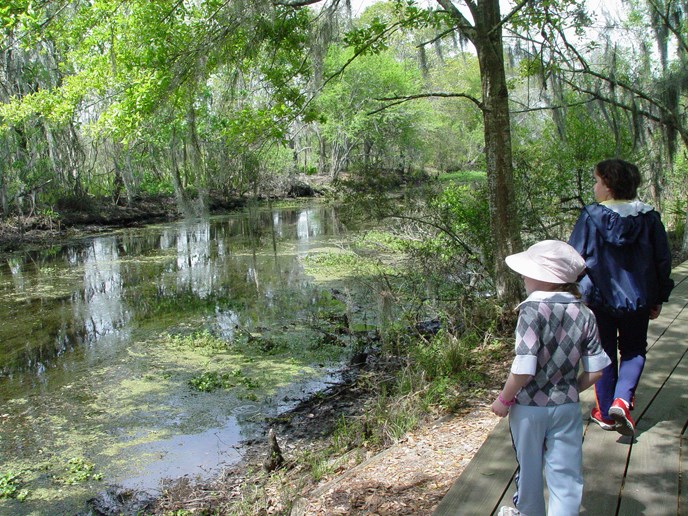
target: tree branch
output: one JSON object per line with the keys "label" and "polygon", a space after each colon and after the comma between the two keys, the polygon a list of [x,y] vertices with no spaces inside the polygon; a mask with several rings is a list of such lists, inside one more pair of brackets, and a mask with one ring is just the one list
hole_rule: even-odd
{"label": "tree branch", "polygon": [[527,4],[532,0],[523,0],[518,4],[503,18],[501,20],[498,24],[489,31],[488,36],[492,36],[494,32],[498,30],[503,26],[519,11]]}
{"label": "tree branch", "polygon": [[578,106],[588,104],[596,99],[583,100],[583,101],[568,103],[560,105],[554,105],[538,107],[530,107],[520,102],[513,100],[511,101],[517,104],[524,106],[524,108],[519,110],[510,110],[510,113],[517,114],[541,111],[553,110],[565,108]]}
{"label": "tree branch", "polygon": [[[636,106],[627,104],[616,99],[605,96],[599,91],[594,91],[576,83],[571,79],[567,79],[564,74],[560,74],[562,80],[576,91],[586,94],[593,98],[635,114],[676,130],[684,143],[688,145],[688,131],[680,122],[679,115],[666,105],[658,98],[650,96],[647,92],[629,83],[593,70],[581,53],[567,39],[560,27],[557,31],[566,51],[573,57],[568,72],[573,75],[579,74],[586,75],[608,85],[612,88],[616,87],[638,99],[656,108],[661,115],[655,114],[646,109],[640,109]],[[555,54],[560,56],[564,62],[569,61],[568,56],[560,49],[550,47]],[[576,61],[582,68],[577,70],[574,65]]]}
{"label": "tree branch", "polygon": [[461,239],[457,234],[446,227],[432,221],[412,216],[406,216],[398,214],[392,214],[387,217],[403,220],[408,220],[432,227],[447,235],[462,248],[467,252],[469,259],[471,259],[482,267],[485,268],[485,267],[481,260],[478,258],[479,254]]}
{"label": "tree branch", "polygon": [[[397,29],[402,24],[398,22],[389,27],[382,33],[378,35],[361,48],[355,51],[353,56],[346,61],[339,69],[326,78],[323,82],[317,89],[318,92],[323,90],[326,85],[337,77],[343,74],[343,73],[354,60],[364,53],[371,45],[383,37]],[[315,95],[312,95],[304,104],[301,109],[302,113],[310,103],[315,100]]]}
{"label": "tree branch", "polygon": [[272,5],[278,6],[291,7],[296,8],[303,7],[319,3],[323,0],[275,0]]}
{"label": "tree branch", "polygon": [[484,104],[479,100],[472,96],[467,94],[457,93],[445,93],[439,92],[435,93],[426,93],[397,97],[379,98],[374,100],[385,102],[392,102],[373,111],[367,113],[367,115],[372,115],[397,105],[413,100],[424,98],[431,98],[435,97],[442,98],[465,98],[473,102],[479,109],[484,110],[485,108]]}
{"label": "tree branch", "polygon": [[648,5],[651,6],[662,20],[666,27],[676,38],[680,47],[685,51],[683,52],[688,52],[688,44],[684,38],[683,34],[671,23],[671,21],[665,13],[660,10],[658,5],[651,0],[647,0]]}
{"label": "tree branch", "polygon": [[[590,90],[582,87],[568,80],[564,79],[562,80],[576,91],[589,95],[594,99],[630,112],[633,111],[633,107],[614,99],[604,96],[599,92]],[[655,122],[662,123],[662,118],[646,110],[636,110],[638,114],[643,116]]]}
{"label": "tree branch", "polygon": [[470,22],[459,10],[453,3],[451,0],[436,0],[443,8],[454,20],[458,21],[457,28],[463,33],[465,37],[473,42],[475,38],[475,28]]}
{"label": "tree branch", "polygon": [[436,42],[443,38],[445,36],[453,32],[458,28],[460,29],[462,28],[458,27],[454,26],[442,32],[436,36],[429,40],[416,45],[416,49]]}

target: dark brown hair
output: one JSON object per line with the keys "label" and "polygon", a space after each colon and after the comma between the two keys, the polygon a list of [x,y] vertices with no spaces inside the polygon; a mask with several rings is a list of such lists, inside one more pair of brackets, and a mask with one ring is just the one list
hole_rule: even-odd
{"label": "dark brown hair", "polygon": [[581,299],[581,295],[578,283],[567,283],[561,285],[561,291],[569,293],[576,297],[576,298]]}
{"label": "dark brown hair", "polygon": [[628,162],[618,159],[610,159],[599,162],[596,166],[595,170],[604,183],[612,192],[614,199],[627,200],[631,200],[637,198],[637,190],[641,182],[641,175],[637,166]]}

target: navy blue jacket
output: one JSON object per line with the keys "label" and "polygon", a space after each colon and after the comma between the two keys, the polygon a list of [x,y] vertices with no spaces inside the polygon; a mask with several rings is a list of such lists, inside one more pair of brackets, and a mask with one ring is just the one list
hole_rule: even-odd
{"label": "navy blue jacket", "polygon": [[667,301],[674,284],[670,278],[671,258],[666,232],[659,214],[650,206],[637,200],[605,205],[594,203],[583,208],[568,242],[584,257],[587,266],[586,275],[581,279],[580,284],[584,301],[593,309],[600,309],[614,314],[621,314],[650,308]]}

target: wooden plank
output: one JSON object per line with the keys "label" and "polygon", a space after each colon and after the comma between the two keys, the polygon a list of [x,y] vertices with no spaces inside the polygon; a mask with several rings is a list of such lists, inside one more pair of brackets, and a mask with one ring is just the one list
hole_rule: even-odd
{"label": "wooden plank", "polygon": [[688,260],[687,260],[675,266],[672,270],[671,277],[674,281],[677,284],[687,279],[688,277]]}
{"label": "wooden plank", "polygon": [[[584,440],[584,477],[586,484],[584,493],[582,514],[616,514],[619,499],[623,500],[621,488],[624,481],[626,464],[631,452],[631,439],[615,433],[603,431],[595,423],[589,423]],[[644,415],[652,401],[660,392],[675,366],[683,356],[684,348],[681,344],[686,336],[687,313],[684,309],[688,282],[682,282],[676,293],[666,306],[657,322],[661,330],[648,354],[646,365],[636,395],[636,406],[633,415],[642,429]],[[586,392],[581,399],[590,399],[587,418],[589,419],[589,411],[594,405],[594,397]],[[630,505],[630,498],[626,503]]]}
{"label": "wooden plank", "polygon": [[[676,319],[659,341],[673,344],[671,355],[680,355],[675,368],[638,420],[636,440],[632,448],[620,506],[620,514],[676,514],[678,509],[680,461],[679,454],[681,436],[688,412],[688,356],[682,341],[688,333],[688,312],[684,310],[681,317]],[[655,361],[649,367],[659,367]]]}
{"label": "wooden plank", "polygon": [[[585,487],[581,514],[615,514],[621,493],[621,487],[624,481],[626,464],[631,450],[631,440],[614,432],[603,431],[594,423],[589,422],[584,438],[583,451],[583,468]],[[632,414],[642,422],[642,415],[649,403],[661,388],[674,366],[682,357],[682,349],[676,345],[682,340],[681,331],[676,323],[678,316],[685,316],[684,309],[688,292],[688,281],[682,280],[674,290],[670,300],[663,308],[660,318],[652,322],[648,334],[648,340],[652,345],[644,372],[641,378],[636,397],[636,408]],[[581,395],[584,418],[589,421],[589,411],[594,405],[594,395],[592,390]],[[681,269],[688,269],[688,262],[684,262]],[[681,272],[685,279],[685,271]]]}
{"label": "wooden plank", "polygon": [[[513,501],[513,496],[516,491],[515,477],[516,469],[513,475],[509,482],[505,487],[501,496],[498,502],[495,506],[495,510],[498,510],[502,506],[514,506]],[[547,492],[545,499],[547,503]],[[515,451],[514,454],[515,457]]]}
{"label": "wooden plank", "polygon": [[645,366],[636,395],[636,417],[640,421],[651,400],[657,395],[664,384],[670,376],[674,368],[682,359],[685,348],[685,339],[688,332],[688,308],[684,308],[672,322],[648,353]]}
{"label": "wooden plank", "polygon": [[[660,321],[665,326],[648,351],[645,367],[636,394],[636,408],[632,415],[639,421],[650,402],[658,393],[662,386],[666,382],[675,366],[681,360],[684,349],[683,343],[685,339],[688,316],[687,302],[688,288],[685,295],[680,291],[681,296],[667,304],[668,308],[667,320]],[[663,312],[658,321],[665,316]],[[688,287],[687,281],[684,287]]]}
{"label": "wooden plank", "polygon": [[[621,487],[624,481],[625,470],[631,448],[631,440],[616,433],[602,430],[595,423],[589,422],[585,434],[583,446],[583,472],[586,486],[584,492],[581,514],[615,514],[621,493]],[[632,415],[641,425],[644,414],[653,398],[659,393],[675,365],[682,359],[683,347],[679,345],[686,336],[685,322],[676,315],[686,319],[686,310],[680,310],[670,321],[648,355],[646,365],[636,395],[636,407]],[[585,418],[589,420],[589,411],[594,405],[594,393],[585,391],[581,398]]]}
{"label": "wooden plank", "polygon": [[498,506],[499,501],[505,488],[509,483],[516,469],[516,463],[507,418],[503,418],[493,430],[469,464],[454,483],[435,510],[433,514],[437,516],[452,515],[473,516],[485,516],[493,513]]}
{"label": "wooden plank", "polygon": [[681,438],[680,445],[681,443],[680,454],[680,468],[681,472],[680,481],[680,486],[679,509],[678,514],[688,514],[688,477],[687,479],[688,471],[688,439],[684,433]]}
{"label": "wooden plank", "polygon": [[678,315],[685,307],[688,300],[688,279],[678,284],[672,292],[669,301],[663,305],[661,314],[657,319],[651,321],[648,330],[648,348],[651,349],[655,342]]}
{"label": "wooden plank", "polygon": [[[616,515],[616,510],[625,472],[625,468],[630,448],[630,438],[622,436],[616,432],[602,430],[596,423],[588,422],[583,441],[583,467],[584,489],[582,504],[580,514],[594,516]],[[585,417],[589,420],[589,407]]]}
{"label": "wooden plank", "polygon": [[[688,383],[688,358],[685,356],[637,424],[637,439],[633,446],[628,466],[627,476],[624,486],[620,508],[620,514],[628,515],[641,514],[676,514],[678,510],[680,459],[679,455],[681,436],[688,412],[688,392],[685,387]],[[684,324],[688,331],[688,320]]]}
{"label": "wooden plank", "polygon": [[[660,420],[649,423],[647,417],[637,426],[639,434],[632,448],[618,514],[629,515],[676,515],[678,511],[680,461],[679,453],[682,423],[672,420]],[[688,407],[688,396],[678,397],[675,407],[685,412]]]}

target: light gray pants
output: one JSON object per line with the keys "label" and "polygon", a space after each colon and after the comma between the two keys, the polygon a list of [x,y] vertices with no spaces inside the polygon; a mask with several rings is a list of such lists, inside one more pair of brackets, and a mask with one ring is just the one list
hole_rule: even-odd
{"label": "light gray pants", "polygon": [[583,488],[582,465],[582,421],[579,403],[568,403],[553,407],[539,407],[516,404],[510,408],[509,422],[513,442],[519,467],[516,478],[517,491],[514,497],[515,507],[525,516],[544,516],[547,512],[545,507],[543,473],[549,492],[549,514],[553,516],[577,516],[580,510]]}

